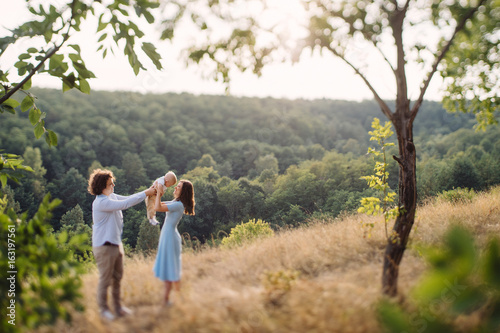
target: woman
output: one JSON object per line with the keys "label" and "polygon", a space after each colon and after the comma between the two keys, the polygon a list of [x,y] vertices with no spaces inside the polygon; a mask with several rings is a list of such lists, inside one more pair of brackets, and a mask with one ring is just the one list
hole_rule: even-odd
{"label": "woman", "polygon": [[157,191],[155,203],[155,210],[161,212],[166,212],[165,220],[161,232],[156,260],[153,270],[156,277],[165,282],[165,293],[163,305],[169,307],[172,303],[168,300],[173,286],[178,292],[180,288],[181,268],[181,258],[182,242],[181,237],[177,229],[178,224],[181,219],[183,214],[191,215],[195,215],[194,209],[195,205],[193,184],[187,180],[180,180],[173,193],[174,197],[174,201],[161,202],[161,197],[164,190],[162,186],[157,185],[156,189]]}

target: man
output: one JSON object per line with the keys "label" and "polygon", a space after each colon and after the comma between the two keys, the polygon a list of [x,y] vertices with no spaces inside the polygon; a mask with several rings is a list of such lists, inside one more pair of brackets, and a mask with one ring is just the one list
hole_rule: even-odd
{"label": "man", "polygon": [[123,227],[123,216],[121,211],[137,204],[143,201],[147,195],[154,195],[157,191],[153,188],[128,196],[122,196],[114,193],[114,176],[111,170],[106,170],[96,169],[90,176],[88,183],[88,189],[89,193],[96,196],[92,204],[93,230],[92,240],[93,250],[99,273],[99,278],[97,294],[97,300],[100,311],[101,317],[108,320],[114,320],[115,316],[110,310],[107,303],[107,291],[110,284],[112,288],[112,295],[116,316],[124,316],[132,313],[131,310],[120,304],[120,284],[123,274],[123,257],[124,253],[121,238]]}

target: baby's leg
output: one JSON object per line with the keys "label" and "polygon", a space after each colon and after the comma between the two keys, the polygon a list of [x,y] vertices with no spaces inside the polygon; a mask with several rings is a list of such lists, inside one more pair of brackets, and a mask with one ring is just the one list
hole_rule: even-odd
{"label": "baby's leg", "polygon": [[147,209],[147,217],[150,224],[155,225],[159,224],[159,223],[156,219],[155,201],[156,197],[154,196],[147,196],[145,200]]}
{"label": "baby's leg", "polygon": [[153,196],[146,196],[145,203],[146,201],[147,213],[147,217],[148,219],[152,219],[155,218],[156,212],[154,208],[155,202],[155,197]]}

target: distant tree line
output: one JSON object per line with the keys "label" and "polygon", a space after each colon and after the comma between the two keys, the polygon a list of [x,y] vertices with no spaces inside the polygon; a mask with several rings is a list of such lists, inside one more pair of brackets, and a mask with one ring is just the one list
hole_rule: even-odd
{"label": "distant tree line", "polygon": [[[54,149],[35,139],[26,113],[18,113],[4,119],[0,126],[0,144],[5,151],[21,155],[34,172],[27,173],[20,185],[12,182],[2,191],[11,198],[10,203],[16,210],[34,214],[46,192],[63,201],[54,212],[51,224],[55,232],[65,230],[71,233],[90,232],[92,196],[87,193],[87,179],[90,171],[98,167],[111,168],[117,178],[115,192],[128,195],[149,186],[153,180],[172,169],[179,178],[188,178],[194,182],[197,205],[196,215],[184,218],[179,230],[202,241],[209,240],[239,223],[261,218],[275,227],[294,226],[321,215],[336,216],[343,212],[356,211],[361,197],[373,194],[360,177],[372,173],[373,161],[366,153],[370,145],[368,132],[373,118],[379,116],[378,105],[372,101],[354,102],[323,100],[297,100],[244,98],[182,94],[145,95],[127,92],[93,92],[88,96],[70,91],[66,93],[45,89],[36,93],[41,99],[36,103],[47,112],[46,122],[58,135],[60,144]],[[474,116],[446,113],[437,102],[425,102],[414,127],[418,154],[419,199],[457,187],[466,187],[478,190],[500,183],[500,131],[498,127],[489,128],[486,132],[474,132]],[[139,240],[139,234],[148,234],[147,225],[141,228],[146,216],[144,204],[125,211],[124,239],[129,247],[147,248],[147,244]],[[397,165],[391,163],[389,183],[393,189],[397,187]]]}

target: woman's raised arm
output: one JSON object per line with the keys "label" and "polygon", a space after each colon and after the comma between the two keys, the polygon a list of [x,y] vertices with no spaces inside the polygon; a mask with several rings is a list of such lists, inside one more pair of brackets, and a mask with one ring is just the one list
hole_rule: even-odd
{"label": "woman's raised arm", "polygon": [[155,206],[155,210],[159,212],[167,212],[168,210],[167,204],[162,202],[161,201],[161,196],[163,195],[164,189],[163,191],[163,186],[160,185],[162,184],[157,184],[156,187],[157,192],[156,190]]}

